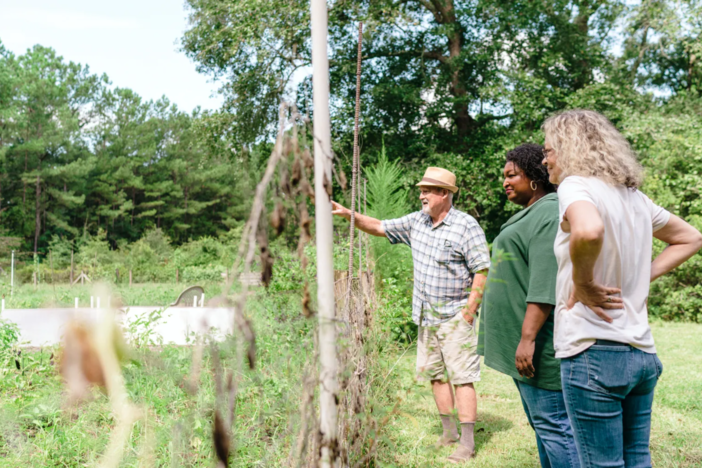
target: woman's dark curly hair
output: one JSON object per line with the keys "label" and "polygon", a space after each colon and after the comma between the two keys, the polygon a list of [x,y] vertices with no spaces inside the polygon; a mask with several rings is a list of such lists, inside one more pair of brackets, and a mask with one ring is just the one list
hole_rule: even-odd
{"label": "woman's dark curly hair", "polygon": [[556,192],[555,186],[549,182],[549,175],[547,169],[542,163],[544,158],[543,151],[543,146],[531,143],[525,143],[513,149],[506,154],[506,162],[512,162],[524,172],[527,178],[536,183],[542,185],[547,193]]}

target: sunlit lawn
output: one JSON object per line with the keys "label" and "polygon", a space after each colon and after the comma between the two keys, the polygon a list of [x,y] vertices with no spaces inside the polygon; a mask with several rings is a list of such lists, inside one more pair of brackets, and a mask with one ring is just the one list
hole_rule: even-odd
{"label": "sunlit lawn", "polygon": [[[654,467],[702,467],[702,404],[699,399],[702,392],[702,325],[669,323],[655,323],[653,329],[659,355],[664,365],[664,371],[656,391],[651,442]],[[422,467],[450,466],[445,460],[452,448],[437,450],[432,445],[442,432],[434,402],[427,385],[414,382],[415,350],[411,347],[403,357],[391,356],[381,364],[388,370],[396,365],[387,382],[387,396],[401,398],[400,413],[393,418],[384,431],[385,440],[379,458],[385,466]],[[483,366],[482,381],[477,385],[479,405],[476,440],[478,457],[469,465],[476,467],[540,467],[534,436],[522,409],[518,394],[511,378]]]}

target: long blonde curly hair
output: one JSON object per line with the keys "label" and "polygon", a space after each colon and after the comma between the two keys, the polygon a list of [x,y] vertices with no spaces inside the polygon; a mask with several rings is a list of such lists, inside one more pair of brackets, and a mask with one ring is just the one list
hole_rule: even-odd
{"label": "long blonde curly hair", "polygon": [[566,177],[571,175],[596,177],[612,185],[624,185],[630,188],[637,188],[642,184],[644,176],[643,169],[626,139],[605,116],[590,110],[574,109],[557,114],[547,119],[541,127],[557,155],[557,163],[562,172],[560,182]]}

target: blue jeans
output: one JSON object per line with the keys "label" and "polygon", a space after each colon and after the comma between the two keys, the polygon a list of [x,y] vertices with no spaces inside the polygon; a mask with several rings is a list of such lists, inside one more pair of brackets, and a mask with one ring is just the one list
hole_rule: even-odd
{"label": "blue jeans", "polygon": [[543,389],[514,380],[519,391],[524,409],[530,424],[535,431],[538,450],[542,468],[578,468],[580,465],[570,422],[568,417],[562,392]]}
{"label": "blue jeans", "polygon": [[596,345],[577,355],[561,360],[561,376],[568,413],[572,424],[582,467],[619,467],[636,468],[651,467],[649,445],[652,405],[655,387],[663,369],[660,361],[656,355],[643,352],[630,346]]}

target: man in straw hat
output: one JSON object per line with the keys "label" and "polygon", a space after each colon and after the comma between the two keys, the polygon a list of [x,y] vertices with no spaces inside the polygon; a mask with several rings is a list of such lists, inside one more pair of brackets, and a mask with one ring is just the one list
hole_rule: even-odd
{"label": "man in straw hat", "polygon": [[[475,445],[473,435],[477,412],[477,398],[473,383],[480,380],[480,361],[476,352],[477,336],[473,324],[490,264],[489,252],[484,232],[473,217],[452,207],[453,196],[457,191],[455,174],[447,170],[429,166],[419,184],[422,210],[397,219],[381,221],[355,212],[355,224],[358,229],[375,236],[385,236],[393,244],[400,242],[411,246],[414,265],[413,320],[419,327],[417,350],[417,373],[419,379],[430,381],[443,427],[443,434],[437,443],[438,447],[460,443],[449,459],[452,463],[460,463],[473,457]],[[333,214],[349,219],[352,211],[332,201]],[[460,440],[453,415],[454,401],[461,425]]]}

